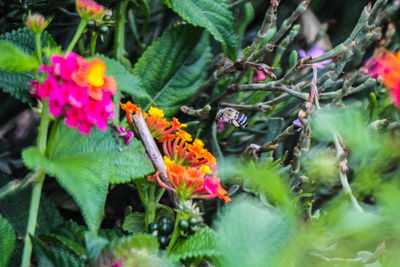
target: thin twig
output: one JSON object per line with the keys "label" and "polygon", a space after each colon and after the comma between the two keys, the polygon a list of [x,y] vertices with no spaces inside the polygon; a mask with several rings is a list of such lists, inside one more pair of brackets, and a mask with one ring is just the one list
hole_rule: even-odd
{"label": "thin twig", "polygon": [[296,91],[284,85],[279,84],[280,81],[275,81],[275,82],[248,84],[243,84],[239,85],[237,84],[233,84],[229,86],[225,93],[216,100],[218,102],[223,100],[228,96],[235,93],[243,91],[278,91],[285,92],[292,96],[296,97],[303,100],[308,100],[309,96],[309,94]]}
{"label": "thin twig", "polygon": [[233,109],[240,110],[246,110],[261,111],[265,112],[266,111],[271,110],[275,107],[272,105],[268,105],[261,103],[249,105],[245,105],[228,103],[220,103],[221,106],[235,108]]}
{"label": "thin twig", "polygon": [[276,22],[276,16],[277,8],[279,5],[279,1],[281,0],[270,0],[270,5],[266,13],[262,24],[259,31],[258,32],[256,37],[250,46],[250,47],[245,55],[243,56],[242,61],[247,61],[250,56],[257,48],[263,39],[265,38],[268,31]]}
{"label": "thin twig", "polygon": [[164,180],[162,181],[169,183],[166,173],[167,168],[164,163],[163,158],[156,144],[146,123],[141,114],[133,114],[132,118],[138,131],[143,142],[148,155],[150,159],[153,163],[156,168],[160,173],[160,177]]}
{"label": "thin twig", "polygon": [[342,185],[342,187],[345,193],[349,196],[350,200],[354,207],[356,209],[361,212],[365,212],[364,211],[360,205],[358,204],[357,200],[354,196],[350,187],[346,173],[348,169],[348,161],[347,161],[345,152],[341,143],[338,138],[340,138],[338,134],[334,134],[333,136],[335,144],[336,152],[336,157],[338,161],[339,159],[339,171],[340,181]]}
{"label": "thin twig", "polygon": [[280,142],[281,142],[290,136],[295,134],[297,132],[298,128],[294,125],[293,124],[288,127],[281,133],[275,138],[271,141],[261,146],[255,144],[251,144],[244,150],[243,155],[244,156],[251,156],[255,158],[259,158],[259,156],[263,153],[275,150],[278,146]]}
{"label": "thin twig", "polygon": [[207,104],[204,107],[200,109],[196,109],[196,110],[186,106],[182,106],[181,109],[182,112],[190,116],[197,117],[203,117],[207,115],[208,115],[211,110],[211,106]]}
{"label": "thin twig", "polygon": [[[147,152],[147,154],[154,165],[159,172],[159,175],[163,182],[169,185],[171,185],[166,172],[167,168],[164,163],[163,158],[150,132],[146,123],[141,114],[133,114],[132,118],[141,138]],[[177,195],[172,192],[168,190],[168,194],[175,205],[177,205],[178,201]]]}
{"label": "thin twig", "polygon": [[312,0],[305,0],[300,3],[296,9],[291,15],[291,16],[284,20],[280,28],[271,40],[270,43],[273,44],[277,43],[282,37],[291,27],[294,22],[300,15],[306,11],[311,1]]}

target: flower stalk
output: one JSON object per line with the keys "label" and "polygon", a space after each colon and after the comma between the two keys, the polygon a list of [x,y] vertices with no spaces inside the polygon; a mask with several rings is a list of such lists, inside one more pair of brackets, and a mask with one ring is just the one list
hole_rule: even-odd
{"label": "flower stalk", "polygon": [[[37,179],[33,187],[31,198],[29,213],[26,235],[24,241],[24,247],[23,251],[21,267],[29,267],[32,250],[32,244],[30,236],[34,235],[37,219],[43,183],[44,181],[45,172],[43,169],[38,171]],[[40,153],[44,155],[46,150],[47,136],[50,118],[49,117],[48,103],[48,99],[43,100],[43,109],[42,111],[37,144],[37,147]]]}
{"label": "flower stalk", "polygon": [[89,20],[82,18],[76,32],[65,53],[71,52],[82,34]]}

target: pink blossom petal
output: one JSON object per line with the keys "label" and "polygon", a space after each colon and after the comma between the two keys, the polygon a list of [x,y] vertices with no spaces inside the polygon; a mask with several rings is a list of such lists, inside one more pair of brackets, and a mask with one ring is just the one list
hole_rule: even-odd
{"label": "pink blossom petal", "polygon": [[218,126],[221,131],[224,131],[225,127],[224,129],[224,121],[222,120],[218,120]]}
{"label": "pink blossom petal", "polygon": [[257,76],[253,77],[253,82],[255,83],[260,81],[264,81],[266,79],[266,75],[263,71],[257,70],[255,70],[256,75]]}
{"label": "pink blossom petal", "polygon": [[203,185],[205,189],[210,195],[215,196],[217,195],[217,191],[218,185],[211,177],[206,177],[204,181]]}
{"label": "pink blossom petal", "polygon": [[122,263],[122,258],[120,258],[117,263],[114,264],[110,267],[120,267]]}
{"label": "pink blossom petal", "polygon": [[86,88],[70,83],[64,83],[68,88],[69,95],[68,98],[68,103],[72,106],[79,108],[83,107],[89,100],[89,96],[87,91]]}

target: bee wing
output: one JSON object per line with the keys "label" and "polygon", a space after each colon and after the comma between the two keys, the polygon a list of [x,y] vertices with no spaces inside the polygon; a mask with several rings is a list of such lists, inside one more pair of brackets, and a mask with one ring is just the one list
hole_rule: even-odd
{"label": "bee wing", "polygon": [[241,127],[240,126],[240,125],[236,120],[232,120],[233,127],[234,126],[237,128]]}

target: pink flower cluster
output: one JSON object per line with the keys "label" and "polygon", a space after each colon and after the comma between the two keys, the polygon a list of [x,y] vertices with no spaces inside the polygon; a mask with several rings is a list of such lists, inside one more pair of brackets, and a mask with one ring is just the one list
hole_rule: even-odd
{"label": "pink flower cluster", "polygon": [[65,124],[70,127],[77,128],[81,134],[89,134],[91,131],[91,127],[95,126],[102,131],[106,130],[108,118],[113,118],[114,114],[114,105],[111,98],[116,92],[116,83],[113,77],[105,75],[105,65],[100,59],[96,58],[91,61],[86,61],[83,57],[71,52],[64,56],[54,55],[50,58],[51,65],[40,66],[39,70],[48,74],[46,79],[42,84],[32,83],[33,90],[37,87],[36,94],[40,99],[49,98],[49,109],[50,113],[57,117],[65,115]]}

